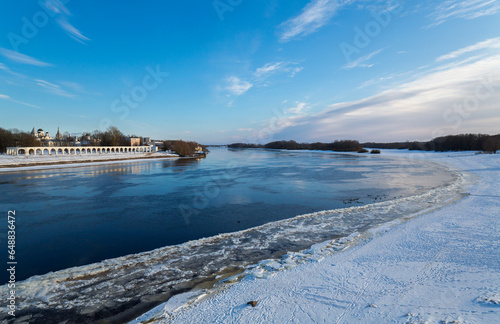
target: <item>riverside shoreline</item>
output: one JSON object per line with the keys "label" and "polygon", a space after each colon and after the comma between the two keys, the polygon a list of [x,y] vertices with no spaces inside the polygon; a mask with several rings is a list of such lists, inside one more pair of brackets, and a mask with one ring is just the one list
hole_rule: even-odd
{"label": "riverside shoreline", "polygon": [[[375,220],[385,218],[389,212],[396,217],[414,217],[430,210],[435,210],[462,197],[460,176],[455,181],[421,194],[367,205],[303,214],[290,219],[269,223],[237,232],[233,232],[200,239],[179,245],[160,248],[152,251],[105,260],[97,263],[67,269],[32,277],[19,283],[18,316],[35,316],[29,322],[36,323],[60,320],[69,320],[77,322],[104,319],[120,322],[134,318],[147,310],[162,303],[171,297],[191,289],[195,290],[209,282],[218,282],[224,279],[227,274],[245,272],[242,277],[244,283],[249,276],[262,277],[260,272],[266,268],[273,268],[275,263],[265,261],[261,264],[257,264],[261,259],[245,263],[238,269],[229,270],[228,266],[235,265],[234,260],[250,260],[253,254],[259,254],[264,249],[273,249],[274,242],[288,241],[286,249],[280,255],[287,253],[288,258],[283,266],[288,269],[318,256],[311,244],[334,238],[338,228],[347,228],[340,220],[345,217],[351,220],[352,216]],[[358,235],[351,235],[328,242],[320,251],[336,253],[350,245],[351,240],[357,241]],[[322,240],[310,238],[318,236],[325,224],[332,228]],[[239,249],[239,240],[254,242],[252,248],[243,250]],[[192,262],[203,265],[203,267],[190,268],[186,266]],[[295,244],[303,244],[301,249],[291,249]],[[210,256],[211,262],[202,261],[203,256]],[[358,230],[341,230],[347,235]],[[222,266],[221,260],[232,261]],[[230,282],[239,279],[230,277]],[[176,269],[192,269],[186,271]],[[7,287],[1,286],[0,291]]]}
{"label": "riverside shoreline", "polygon": [[[500,323],[500,227],[499,214],[500,184],[496,180],[500,172],[500,155],[476,155],[470,152],[434,153],[383,150],[381,154],[437,162],[470,175],[465,198],[444,207],[423,213],[409,220],[404,214],[400,219],[369,230],[337,253],[323,255],[313,248],[310,261],[288,270],[278,268],[265,277],[248,276],[241,281],[215,292],[201,290],[173,298],[130,323],[185,323],[195,321],[199,323],[231,323],[289,322],[312,323],[324,322],[345,323]],[[259,301],[255,308],[246,304],[251,300]]]}
{"label": "riverside shoreline", "polygon": [[91,156],[79,155],[71,156],[49,157],[44,156],[36,157],[13,157],[4,155],[0,155],[0,172],[17,171],[22,171],[68,167],[75,167],[98,164],[117,163],[138,162],[142,160],[162,160],[166,159],[170,160],[175,159],[195,159],[200,157],[180,157],[174,154],[156,153],[146,153],[144,154],[110,154]]}

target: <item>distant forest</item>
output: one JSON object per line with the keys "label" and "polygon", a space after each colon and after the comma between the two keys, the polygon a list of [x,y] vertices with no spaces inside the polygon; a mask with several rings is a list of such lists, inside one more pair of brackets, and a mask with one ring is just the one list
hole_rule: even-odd
{"label": "distant forest", "polygon": [[189,141],[190,142],[179,140],[166,140],[168,141],[163,141],[163,146],[164,150],[169,150],[175,152],[181,156],[183,157],[186,156],[190,156],[194,155],[200,147],[202,151],[206,151],[206,146],[198,144],[197,142]]}
{"label": "distant forest", "polygon": [[29,133],[17,130],[18,129],[12,130],[7,130],[0,127],[0,153],[4,153],[7,147],[22,146],[31,146],[29,147],[41,146],[41,143]]}
{"label": "distant forest", "polygon": [[420,142],[416,141],[412,142],[375,143],[371,142],[363,143],[363,147],[386,149],[401,149],[418,150],[442,152],[449,151],[483,151],[491,153],[496,153],[500,148],[500,134],[496,135],[476,134],[462,134],[460,135],[450,135],[436,138],[427,142]]}
{"label": "distant forest", "polygon": [[323,150],[343,152],[367,152],[364,148],[389,149],[402,149],[432,151],[442,152],[447,151],[483,151],[491,153],[496,153],[500,148],[500,135],[470,134],[463,134],[461,135],[450,135],[436,138],[427,142],[419,142],[417,141],[411,142],[376,143],[374,142],[360,143],[354,140],[342,140],[329,143],[299,143],[295,141],[275,141],[263,145],[261,144],[234,143],[227,146],[231,148],[260,148],[275,149],[298,150]]}
{"label": "distant forest", "polygon": [[268,143],[263,145],[259,144],[234,143],[227,146],[233,148],[257,148],[276,149],[299,150],[324,150],[344,152],[357,152],[363,150],[362,145],[358,141],[352,140],[343,140],[337,141],[330,143],[299,143],[293,140],[289,141],[281,141],[277,141]]}

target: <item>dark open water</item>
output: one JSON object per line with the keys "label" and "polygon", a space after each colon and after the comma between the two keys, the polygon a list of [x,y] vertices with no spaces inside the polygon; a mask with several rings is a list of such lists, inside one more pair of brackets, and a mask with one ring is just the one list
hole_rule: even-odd
{"label": "dark open water", "polygon": [[[412,195],[451,182],[452,175],[435,165],[371,155],[341,155],[330,152],[251,150],[237,150],[214,148],[207,159],[150,161],[18,172],[0,173],[0,208],[6,215],[8,210],[16,209],[16,252],[18,281],[34,275],[99,261],[128,254],[151,250],[159,247],[178,244],[191,240],[239,230],[316,211],[360,205]],[[6,221],[1,226],[0,240],[6,243]],[[2,284],[8,280],[3,272]]]}

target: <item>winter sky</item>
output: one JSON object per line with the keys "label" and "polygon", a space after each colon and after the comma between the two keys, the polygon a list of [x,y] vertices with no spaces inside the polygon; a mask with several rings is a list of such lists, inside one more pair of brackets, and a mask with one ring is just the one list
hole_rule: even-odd
{"label": "winter sky", "polygon": [[152,137],[158,139],[188,139],[207,144],[221,144],[239,141],[264,143],[272,140],[331,141],[338,139],[356,139],[362,141],[388,141],[427,140],[443,134],[471,133],[500,133],[500,1],[484,0],[413,1],[323,0],[271,0],[99,1],[51,0],[47,1],[10,0],[0,3],[0,127],[30,131],[33,126],[54,133],[59,125],[62,132],[78,133],[115,126],[125,133]]}

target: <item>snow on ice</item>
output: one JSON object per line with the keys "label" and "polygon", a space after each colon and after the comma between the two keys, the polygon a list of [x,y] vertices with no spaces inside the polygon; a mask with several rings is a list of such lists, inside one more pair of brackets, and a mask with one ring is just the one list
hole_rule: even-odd
{"label": "snow on ice", "polygon": [[[273,260],[259,263],[253,274],[236,283],[210,293],[199,290],[201,298],[193,299],[193,292],[184,298],[184,306],[167,313],[160,311],[169,307],[169,302],[147,316],[147,320],[156,323],[323,323],[500,323],[500,186],[500,155],[462,153],[412,153],[412,157],[438,162],[471,175],[467,197],[455,203],[404,222],[390,222],[368,231],[355,240],[358,234],[343,240],[350,248],[341,247],[340,252],[313,257],[324,250],[316,247],[299,255],[304,259],[307,253],[317,262],[306,262],[283,271],[287,262]],[[408,152],[385,150],[383,154],[404,157]],[[259,302],[255,308],[245,305],[251,299]],[[132,323],[144,323],[144,317]],[[270,275],[261,275],[267,271]]]}

